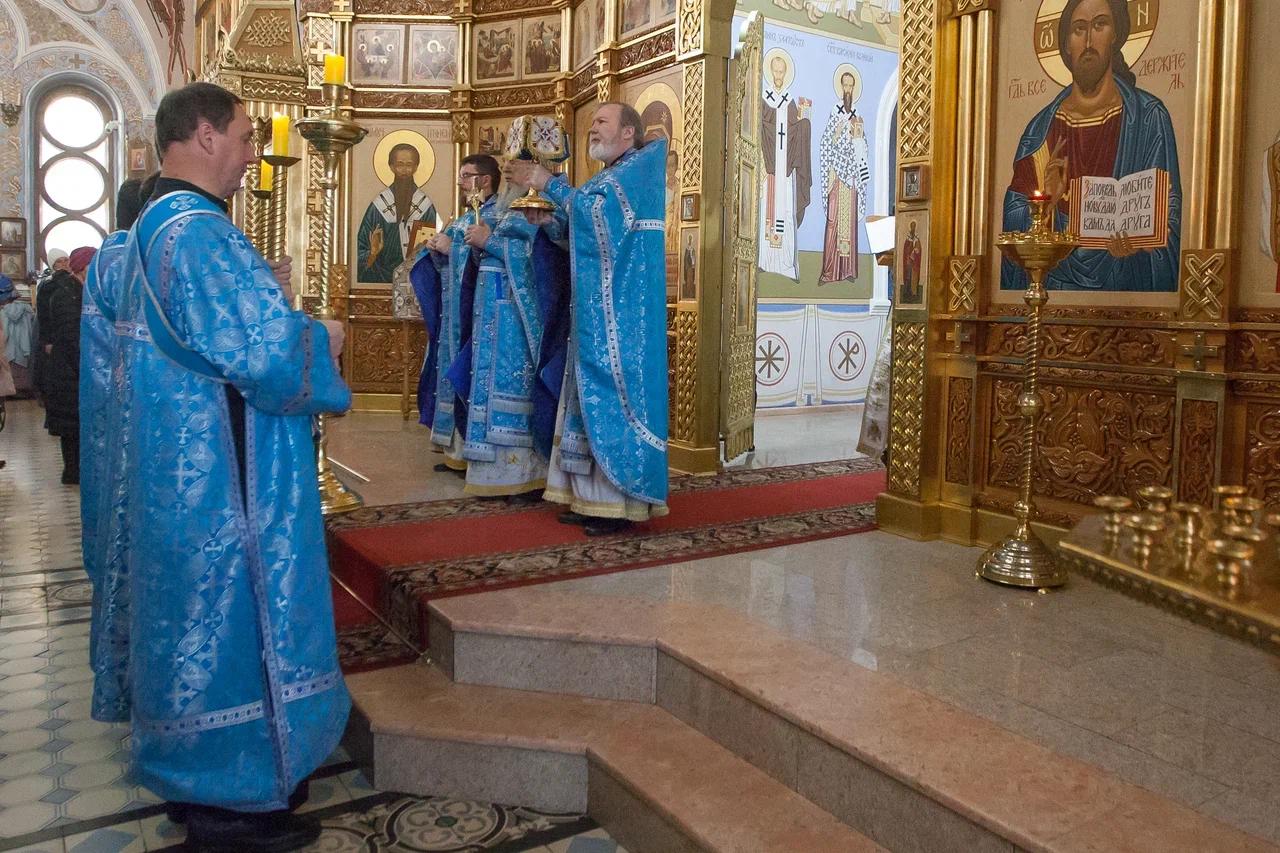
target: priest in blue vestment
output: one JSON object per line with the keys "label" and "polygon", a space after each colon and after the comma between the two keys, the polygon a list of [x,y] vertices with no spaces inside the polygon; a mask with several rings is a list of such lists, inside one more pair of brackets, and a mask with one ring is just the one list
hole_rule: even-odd
{"label": "priest in blue vestment", "polygon": [[577,189],[532,161],[513,161],[507,165],[507,179],[542,190],[567,216],[570,234],[573,290],[569,350],[545,498],[570,507],[561,519],[583,524],[589,536],[613,533],[651,517],[665,515],[668,486],[667,441],[668,432],[665,255],[664,251],[666,140],[659,139],[644,145],[642,119],[630,105],[608,102],[597,109],[588,137],[590,157],[604,163],[604,169]]}
{"label": "priest in blue vestment", "polygon": [[347,410],[351,398],[334,361],[344,338],[341,324],[295,312],[266,262],[231,222],[224,199],[239,188],[246,167],[254,161],[253,127],[238,97],[212,84],[195,83],[165,95],[156,114],[156,141],[164,166],[152,201],[126,239],[114,307],[117,344],[113,370],[120,477],[128,606],[128,702],[132,727],[131,778],[167,800],[185,805],[189,846],[195,849],[294,850],[318,838],[319,823],[287,811],[291,795],[337,746],[351,705],[338,664],[312,433],[313,415]]}
{"label": "priest in blue vestment", "polygon": [[508,209],[509,202],[525,194],[525,188],[509,182],[498,205],[502,214],[495,229],[483,223],[466,228],[465,241],[480,252],[472,337],[472,373],[463,457],[468,462],[465,491],[468,495],[536,500],[545,486],[561,373],[552,396],[536,393],[542,380],[544,333],[557,327],[554,312],[567,306],[561,296],[568,289],[567,221],[562,213],[543,225],[534,224],[519,211]]}
{"label": "priest in blue vestment", "polygon": [[[479,268],[477,251],[465,241],[466,228],[477,223],[476,212],[469,207],[427,242],[428,251],[422,254],[411,269],[410,278],[421,307],[428,334],[428,349],[418,383],[419,422],[431,429],[431,443],[444,453],[445,461],[436,465],[434,470],[464,473],[468,465],[463,457],[470,378],[470,347],[476,286]],[[459,167],[458,186],[464,201],[476,194],[482,199],[479,209],[480,221],[492,227],[497,221],[496,194],[502,176],[496,160],[488,154],[476,154],[463,158]]]}

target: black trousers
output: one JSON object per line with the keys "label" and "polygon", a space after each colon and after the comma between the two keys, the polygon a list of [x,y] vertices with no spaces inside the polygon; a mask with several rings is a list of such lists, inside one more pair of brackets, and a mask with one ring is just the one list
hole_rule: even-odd
{"label": "black trousers", "polygon": [[60,436],[61,451],[64,463],[62,478],[63,484],[78,484],[80,479],[80,450],[79,435],[78,432],[72,434]]}

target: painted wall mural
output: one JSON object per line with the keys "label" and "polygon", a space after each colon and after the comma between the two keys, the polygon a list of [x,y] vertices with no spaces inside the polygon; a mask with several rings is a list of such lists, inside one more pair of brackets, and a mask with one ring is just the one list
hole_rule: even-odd
{"label": "painted wall mural", "polygon": [[880,5],[862,4],[864,14],[808,16],[796,21],[793,14],[803,8],[784,2],[741,4],[738,9],[759,8],[766,17],[761,98],[761,131],[765,173],[760,192],[760,239],[756,360],[758,408],[772,408],[860,402],[864,398],[889,303],[887,270],[877,267],[867,248],[866,217],[889,214],[893,187],[892,161],[893,111],[897,96],[897,14]]}

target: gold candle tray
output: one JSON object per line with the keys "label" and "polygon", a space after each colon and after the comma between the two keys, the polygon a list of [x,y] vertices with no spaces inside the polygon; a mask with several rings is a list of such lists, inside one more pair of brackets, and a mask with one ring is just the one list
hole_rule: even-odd
{"label": "gold candle tray", "polygon": [[[1148,559],[1140,565],[1135,554],[1143,551],[1134,547],[1135,525],[1124,525],[1114,537],[1107,534],[1105,513],[1087,516],[1058,544],[1060,560],[1070,569],[1127,594],[1219,632],[1246,641],[1275,654],[1280,654],[1280,563],[1276,549],[1280,545],[1275,528],[1231,528],[1215,514],[1204,513],[1204,526],[1187,545],[1178,543],[1178,521],[1173,513],[1156,513],[1153,517],[1166,521],[1162,532],[1154,536]],[[1242,535],[1245,530],[1252,534],[1252,556],[1246,563],[1233,565],[1234,571],[1223,571],[1221,555],[1211,552],[1212,542],[1227,540],[1233,545],[1241,544],[1231,534]]]}

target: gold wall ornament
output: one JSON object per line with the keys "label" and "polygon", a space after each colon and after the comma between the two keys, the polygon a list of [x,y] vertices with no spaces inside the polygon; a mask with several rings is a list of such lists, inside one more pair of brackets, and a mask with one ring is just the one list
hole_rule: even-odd
{"label": "gold wall ornament", "polygon": [[697,394],[698,315],[695,311],[677,310],[675,318],[676,352],[675,376],[676,384],[675,390],[676,410],[674,414],[674,437],[679,441],[692,442],[695,438]]}
{"label": "gold wall ornament", "polygon": [[1179,433],[1178,496],[1181,501],[1207,505],[1212,502],[1212,489],[1217,477],[1217,451],[1220,446],[1219,429],[1219,402],[1212,400],[1184,399],[1180,406]]}
{"label": "gold wall ornament", "polygon": [[[341,103],[348,86],[337,84],[325,84],[322,91],[327,102],[326,112],[299,120],[296,125],[298,133],[310,144],[314,152],[323,162],[323,177],[321,183],[323,194],[322,212],[325,234],[320,246],[319,280],[321,284],[319,318],[335,319],[331,286],[336,248],[336,213],[341,164],[348,150],[363,140],[367,131],[351,119],[350,110]],[[349,511],[362,505],[362,499],[342,484],[328,464],[326,416],[321,414],[317,416],[319,438],[317,444],[317,468],[322,510],[326,514]]]}
{"label": "gold wall ornament", "polygon": [[959,354],[969,349],[968,345],[973,341],[972,324],[957,320],[951,324],[951,329],[944,334],[944,338],[954,353]]}
{"label": "gold wall ornament", "polygon": [[685,66],[682,105],[684,109],[685,129],[680,161],[681,177],[680,185],[688,191],[700,186],[702,182],[704,109],[704,70],[701,64],[696,63]]}
{"label": "gold wall ornament", "polygon": [[288,45],[292,36],[292,22],[284,14],[275,12],[260,12],[253,17],[241,35],[241,41],[257,48],[273,48]]}
{"label": "gold wall ornament", "polygon": [[971,467],[972,400],[974,380],[967,377],[950,377],[948,381],[947,398],[945,480],[950,483],[965,484],[970,483]]}
{"label": "gold wall ornament", "polygon": [[703,32],[704,0],[681,0],[678,18],[679,44],[679,53],[682,55],[694,53],[702,49],[704,36]]}
{"label": "gold wall ornament", "polygon": [[892,343],[891,437],[893,442],[890,460],[888,483],[890,491],[913,498],[918,496],[920,487],[921,437],[923,422],[926,340],[926,324],[917,322],[899,322],[894,325]]}
{"label": "gold wall ornament", "polygon": [[1182,268],[1179,289],[1180,295],[1179,318],[1188,321],[1220,321],[1225,319],[1225,295],[1228,260],[1227,251],[1220,249],[1197,250],[1188,249],[1182,251]]}
{"label": "gold wall ornament", "polygon": [[971,314],[977,311],[978,292],[980,285],[980,269],[985,257],[978,255],[970,256],[955,256],[948,258],[946,267],[947,273],[947,312],[953,314]]}
{"label": "gold wall ornament", "polygon": [[1031,226],[1027,232],[1003,232],[996,241],[1002,253],[1027,271],[1029,284],[1023,298],[1030,310],[1022,390],[1017,402],[1022,416],[1020,497],[1014,507],[1017,526],[1013,534],[989,548],[979,562],[978,574],[986,580],[1006,585],[1040,588],[1059,586],[1066,582],[1065,571],[1056,564],[1051,553],[1030,527],[1035,511],[1032,492],[1036,455],[1037,422],[1045,404],[1038,395],[1041,319],[1040,310],[1048,298],[1043,282],[1047,275],[1079,245],[1073,236],[1054,230],[1052,224],[1054,200],[1042,193],[1034,192],[1029,199]]}
{"label": "gold wall ornament", "polygon": [[904,3],[902,11],[902,50],[901,67],[910,73],[902,73],[903,84],[899,96],[899,162],[928,158],[932,150],[934,85],[933,77],[935,30],[935,0],[917,0]]}
{"label": "gold wall ornament", "polygon": [[950,13],[951,17],[961,17],[966,15],[970,15],[985,11],[994,11],[997,6],[997,0],[953,0],[953,5]]}

